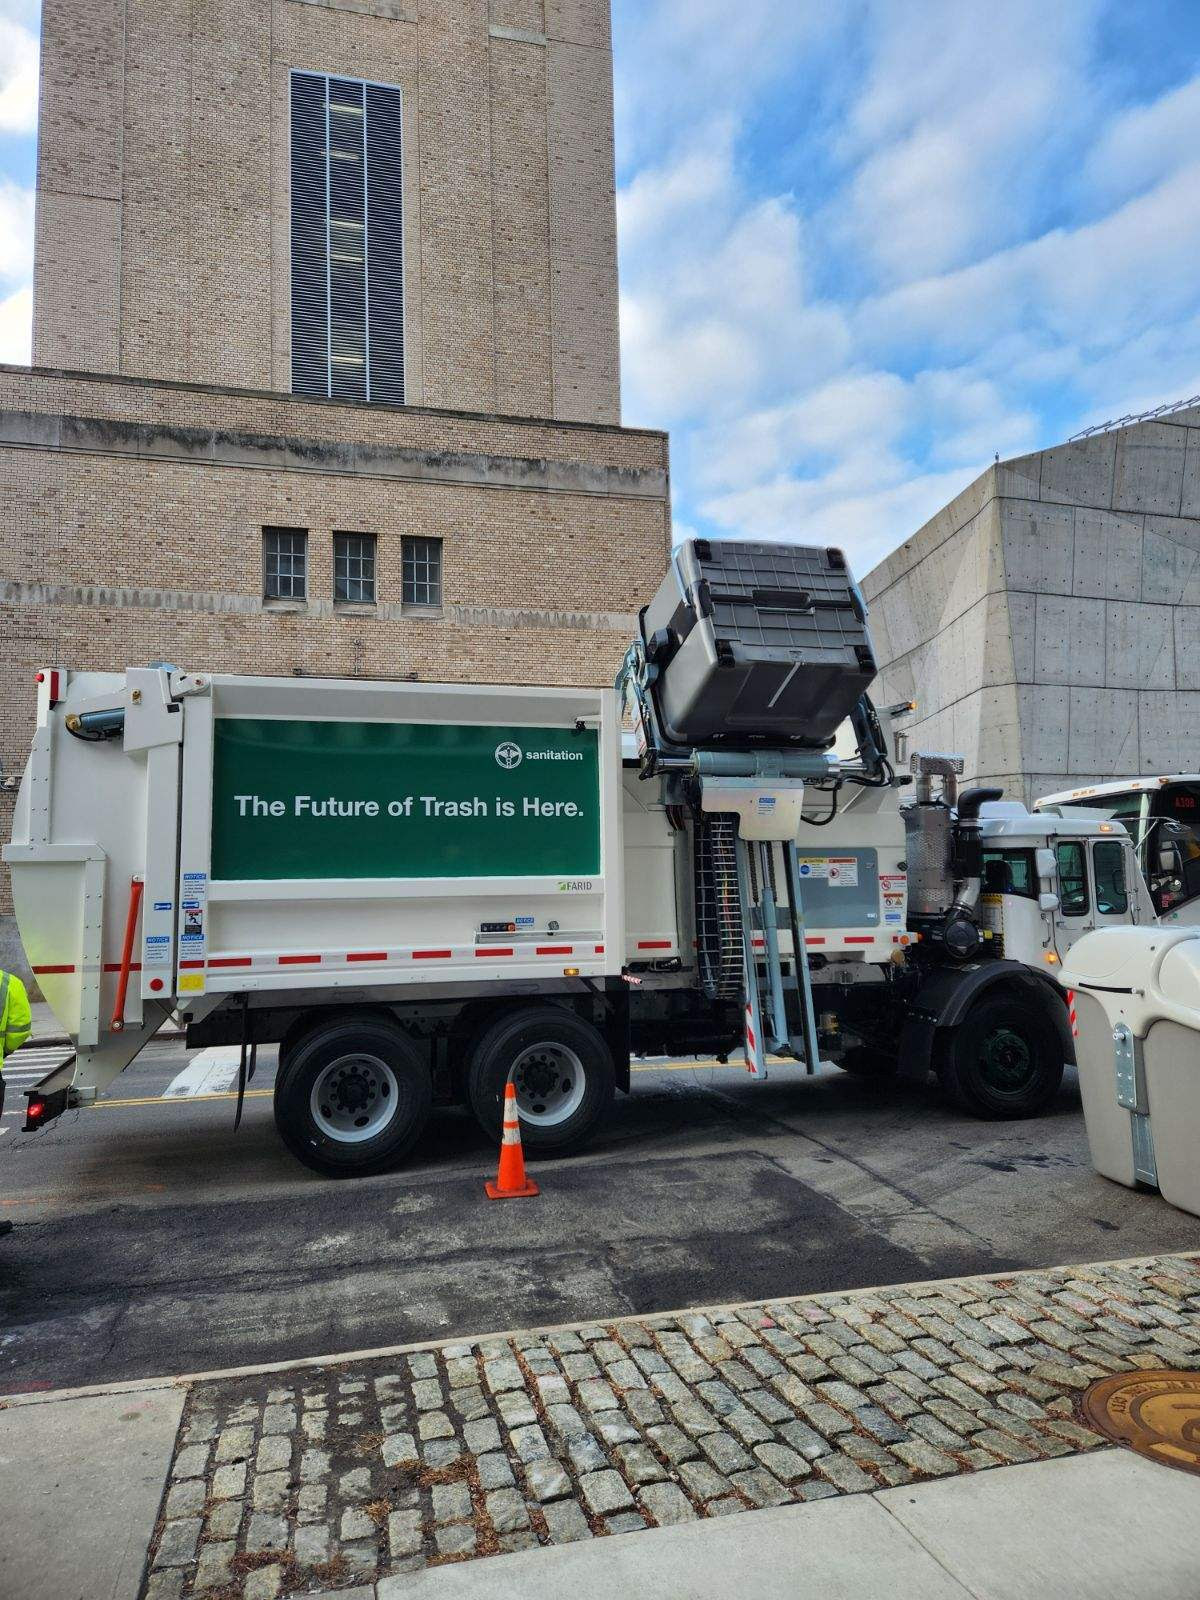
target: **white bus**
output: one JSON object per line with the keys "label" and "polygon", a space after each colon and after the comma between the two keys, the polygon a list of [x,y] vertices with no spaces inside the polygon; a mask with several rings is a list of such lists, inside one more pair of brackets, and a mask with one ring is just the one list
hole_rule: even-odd
{"label": "white bus", "polygon": [[1123,826],[1130,834],[1159,919],[1170,923],[1200,921],[1200,774],[1190,773],[1115,780],[1048,795],[1035,801],[1033,810],[1065,816],[1083,814],[1103,817]]}

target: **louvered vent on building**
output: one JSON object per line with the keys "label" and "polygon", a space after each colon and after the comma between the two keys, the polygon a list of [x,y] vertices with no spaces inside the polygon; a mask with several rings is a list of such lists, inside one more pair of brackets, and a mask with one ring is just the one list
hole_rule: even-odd
{"label": "louvered vent on building", "polygon": [[404,402],[404,353],[401,93],[394,87],[295,71],[291,76],[292,258],[292,389],[297,393],[351,401]]}

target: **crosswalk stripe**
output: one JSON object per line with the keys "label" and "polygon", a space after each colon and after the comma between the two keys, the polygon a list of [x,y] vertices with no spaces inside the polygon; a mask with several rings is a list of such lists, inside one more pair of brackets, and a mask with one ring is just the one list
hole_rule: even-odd
{"label": "crosswalk stripe", "polygon": [[163,1092],[162,1098],[192,1098],[230,1090],[237,1076],[240,1058],[240,1046],[227,1047],[211,1047],[200,1051],[181,1072],[177,1074]]}

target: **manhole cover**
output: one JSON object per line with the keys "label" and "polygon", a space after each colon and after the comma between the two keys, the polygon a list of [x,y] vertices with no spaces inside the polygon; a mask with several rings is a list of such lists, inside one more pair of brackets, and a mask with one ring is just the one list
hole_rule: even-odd
{"label": "manhole cover", "polygon": [[1102,1434],[1158,1461],[1200,1474],[1200,1372],[1159,1370],[1142,1371],[1110,1376],[1095,1382],[1082,1396],[1080,1404],[1084,1420]]}

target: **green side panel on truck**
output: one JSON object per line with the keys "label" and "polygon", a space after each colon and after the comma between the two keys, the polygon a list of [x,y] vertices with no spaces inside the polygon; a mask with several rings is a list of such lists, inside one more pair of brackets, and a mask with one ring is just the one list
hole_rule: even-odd
{"label": "green side panel on truck", "polygon": [[439,878],[543,876],[586,878],[600,872],[600,807],[598,737],[596,729],[219,717],[215,720],[211,872],[215,880],[357,878]]}

